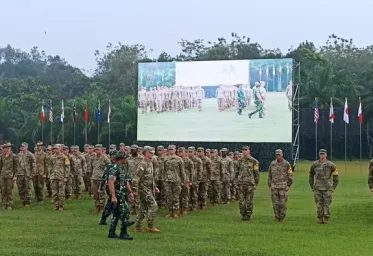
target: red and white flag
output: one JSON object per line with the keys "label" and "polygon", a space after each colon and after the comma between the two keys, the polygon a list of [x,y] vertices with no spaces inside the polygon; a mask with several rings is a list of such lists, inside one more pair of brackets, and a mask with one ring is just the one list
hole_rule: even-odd
{"label": "red and white flag", "polygon": [[362,102],[360,96],[359,99],[359,103],[358,116],[360,124],[360,126],[363,122],[362,106]]}
{"label": "red and white flag", "polygon": [[345,122],[345,123],[349,124],[349,111],[348,107],[347,98],[345,98],[345,102],[344,111],[343,119]]}
{"label": "red and white flag", "polygon": [[335,115],[333,107],[332,97],[331,99],[330,107],[329,120],[331,123],[334,123]]}
{"label": "red and white flag", "polygon": [[45,117],[44,104],[42,104],[40,116],[40,122],[43,123],[45,122]]}

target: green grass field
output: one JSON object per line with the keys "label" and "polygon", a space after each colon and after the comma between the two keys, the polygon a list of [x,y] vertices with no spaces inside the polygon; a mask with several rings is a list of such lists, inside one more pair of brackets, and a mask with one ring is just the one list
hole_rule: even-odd
{"label": "green grass field", "polygon": [[91,197],[67,202],[65,211],[61,212],[55,211],[49,202],[44,205],[34,205],[29,209],[21,209],[16,195],[15,211],[0,211],[0,255],[101,255],[139,255],[143,256],[188,255],[248,255],[252,256],[293,255],[344,255],[353,256],[372,255],[373,199],[367,184],[367,163],[350,162],[345,171],[343,162],[337,162],[340,174],[340,184],[334,195],[332,206],[332,216],[330,224],[324,225],[317,224],[313,195],[308,184],[308,174],[309,162],[302,162],[294,175],[294,184],[289,193],[288,214],[286,222],[281,224],[274,221],[269,193],[266,183],[267,175],[262,172],[260,184],[255,196],[253,223],[239,221],[238,203],[217,206],[201,212],[194,212],[179,219],[164,219],[165,210],[158,212],[157,227],[161,229],[161,234],[138,233],[130,232],[134,237],[133,242],[107,239],[108,226],[96,226],[100,218],[93,211],[93,203]]}
{"label": "green grass field", "polygon": [[142,114],[140,108],[138,114],[138,126],[137,139],[140,141],[195,141],[214,142],[218,141],[225,142],[253,142],[269,143],[273,142],[284,143],[290,143],[292,139],[292,112],[288,110],[287,103],[287,99],[284,92],[280,93],[276,92],[272,93],[267,93],[267,100],[266,107],[268,116],[260,120],[257,115],[249,119],[247,114],[254,110],[254,105],[244,109],[242,116],[238,115],[235,107],[222,112],[218,112],[217,99],[203,99],[202,113],[195,108],[178,112],[168,112],[160,113],[150,112]]}

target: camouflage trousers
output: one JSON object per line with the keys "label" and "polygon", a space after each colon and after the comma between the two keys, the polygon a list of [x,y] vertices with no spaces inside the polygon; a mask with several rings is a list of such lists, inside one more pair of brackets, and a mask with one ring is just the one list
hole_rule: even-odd
{"label": "camouflage trousers", "polygon": [[221,183],[221,201],[224,203],[226,203],[231,200],[231,192],[230,183],[229,181],[227,182],[225,181]]}
{"label": "camouflage trousers", "polygon": [[189,205],[190,209],[197,209],[198,205],[198,185],[197,183],[193,183],[190,187],[189,196],[190,194],[189,201]]}
{"label": "camouflage trousers", "polygon": [[188,210],[189,204],[190,190],[189,185],[186,185],[181,187],[180,200],[180,208],[183,210]]}
{"label": "camouflage trousers", "polygon": [[166,204],[166,191],[165,184],[163,180],[158,180],[157,182],[156,180],[156,185],[160,191],[160,193],[157,193],[156,196],[156,200],[157,204],[161,207],[164,207]]}
{"label": "camouflage trousers", "polygon": [[140,192],[138,196],[136,197],[139,197],[140,205],[139,210],[138,208],[137,215],[136,228],[141,228],[142,224],[146,214],[147,215],[148,225],[149,228],[153,228],[154,226],[156,214],[158,207],[153,194],[151,191],[147,192],[143,191],[145,192]]}
{"label": "camouflage trousers", "polygon": [[171,182],[166,182],[165,187],[166,185],[167,200],[167,204],[169,211],[178,211],[179,209],[179,199],[181,191],[181,187],[179,183]]}
{"label": "camouflage trousers", "polygon": [[[106,221],[107,218],[112,214],[114,209],[114,205],[111,201],[111,196],[109,193],[107,197],[107,202],[104,208],[102,215],[102,219]],[[129,210],[128,204],[127,207]]]}
{"label": "camouflage trousers", "polygon": [[276,219],[284,219],[286,215],[287,203],[288,195],[288,191],[284,188],[282,189],[271,189],[271,197],[273,205],[274,213]]}
{"label": "camouflage trousers", "polygon": [[64,206],[65,196],[65,192],[66,182],[63,180],[53,179],[51,180],[52,196],[52,200],[54,203],[56,208],[63,208]]}
{"label": "camouflage trousers", "polygon": [[67,180],[65,188],[65,196],[67,199],[71,197],[72,193],[72,176],[70,175]]}
{"label": "camouflage trousers", "polygon": [[238,198],[237,195],[237,185],[235,181],[231,182],[230,190],[231,198],[232,201],[237,199]]}
{"label": "camouflage trousers", "polygon": [[33,184],[35,195],[36,198],[38,202],[39,202],[43,201],[44,183],[44,179],[42,175],[37,175],[35,176],[34,176],[32,180],[33,180]]}
{"label": "camouflage trousers", "polygon": [[239,184],[238,186],[239,202],[239,207],[241,216],[246,219],[250,219],[253,213],[253,207],[254,191],[254,187],[250,185],[243,184]]}
{"label": "camouflage trousers", "polygon": [[121,220],[122,224],[126,224],[128,221],[130,217],[130,210],[125,198],[123,196],[117,195],[117,198],[118,202],[114,204],[113,204],[110,199],[110,203],[113,215],[113,219],[116,218],[120,220]]}
{"label": "camouflage trousers", "polygon": [[49,198],[50,197],[52,196],[51,181],[48,176],[45,181],[46,186],[48,194]]}
{"label": "camouflage trousers", "polygon": [[212,180],[210,181],[210,185],[211,193],[210,191],[211,196],[210,200],[211,200],[210,202],[214,204],[218,204],[220,202],[220,198],[221,182],[216,180]]}
{"label": "camouflage trousers", "polygon": [[13,192],[12,194],[13,188],[13,179],[11,178],[0,178],[0,185],[1,191],[2,205],[5,210],[8,207],[12,207],[13,205]]}
{"label": "camouflage trousers", "polygon": [[331,214],[330,206],[332,202],[332,191],[330,190],[314,190],[314,197],[317,208],[317,216],[318,218],[325,217],[329,218]]}
{"label": "camouflage trousers", "polygon": [[100,208],[104,209],[105,203],[105,195],[103,191],[98,192],[101,181],[99,180],[91,180],[91,190],[93,194],[94,202],[96,208],[100,207]]}
{"label": "camouflage trousers", "polygon": [[17,176],[17,185],[21,202],[23,206],[25,205],[29,205],[31,201],[32,180],[33,179],[29,178],[25,177],[27,176]]}
{"label": "camouflage trousers", "polygon": [[197,190],[198,196],[198,207],[201,208],[206,206],[207,196],[207,182],[198,182],[198,192]]}
{"label": "camouflage trousers", "polygon": [[81,195],[82,191],[81,189],[82,179],[80,175],[74,175],[71,177],[72,183],[72,194],[77,197]]}
{"label": "camouflage trousers", "polygon": [[88,193],[91,195],[93,194],[91,187],[92,185],[91,181],[92,173],[85,173],[85,183],[86,181],[85,187]]}

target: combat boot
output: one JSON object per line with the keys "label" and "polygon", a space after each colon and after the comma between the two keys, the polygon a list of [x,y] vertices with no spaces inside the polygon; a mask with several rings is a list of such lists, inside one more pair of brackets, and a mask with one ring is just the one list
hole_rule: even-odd
{"label": "combat boot", "polygon": [[167,215],[164,217],[169,218],[173,217],[173,211],[169,211]]}
{"label": "combat boot", "polygon": [[179,211],[177,211],[173,213],[172,216],[174,218],[178,218],[179,217],[179,213],[178,215]]}
{"label": "combat boot", "polygon": [[24,207],[26,208],[30,208],[30,205],[29,204],[25,204]]}
{"label": "combat boot", "polygon": [[323,217],[320,217],[318,223],[320,224],[324,224],[324,222]]}
{"label": "combat boot", "polygon": [[329,218],[328,217],[324,217],[323,220],[324,224],[328,224]]}
{"label": "combat boot", "polygon": [[115,217],[113,217],[111,221],[110,227],[108,235],[108,238],[118,238],[118,235],[115,234],[117,233],[115,233],[118,221],[119,220]]}
{"label": "combat boot", "polygon": [[183,210],[181,214],[183,215],[187,215],[187,211],[185,210]]}
{"label": "combat boot", "polygon": [[145,230],[148,232],[153,233],[160,233],[160,230],[154,227],[149,227]]}
{"label": "combat boot", "polygon": [[103,213],[100,221],[98,225],[107,225],[106,220],[107,218]]}
{"label": "combat boot", "polygon": [[135,222],[133,221],[128,221],[127,223],[126,221],[126,226],[129,227],[135,224]]}
{"label": "combat boot", "polygon": [[59,207],[59,211],[63,211],[65,209],[63,207]]}
{"label": "combat boot", "polygon": [[127,226],[124,222],[121,227],[121,233],[120,231],[119,239],[126,240],[133,240],[133,236],[132,238],[127,232]]}

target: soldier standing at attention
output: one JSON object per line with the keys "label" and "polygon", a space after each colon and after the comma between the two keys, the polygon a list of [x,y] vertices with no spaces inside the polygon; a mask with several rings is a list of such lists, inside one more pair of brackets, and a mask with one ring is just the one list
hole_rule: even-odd
{"label": "soldier standing at attention", "polygon": [[[70,170],[71,165],[69,165],[69,175],[68,179],[66,183],[65,190],[65,200],[71,200],[72,190],[72,177],[71,168]],[[68,158],[70,163],[71,163],[71,157],[69,153],[69,147],[64,145],[62,145],[62,153]]]}
{"label": "soldier standing at attention", "polygon": [[[138,148],[140,148],[136,145],[132,145],[131,147],[130,156],[127,160],[128,162],[128,173],[130,177],[134,177],[135,173],[140,162],[141,162],[143,158],[140,154],[139,156]],[[130,203],[131,214],[136,214],[136,206],[139,207],[140,201],[139,203],[139,198],[135,198],[135,199],[136,200],[128,202]]]}
{"label": "soldier standing at attention", "polygon": [[44,182],[46,177],[47,167],[47,155],[42,149],[43,143],[39,141],[38,143],[37,141],[37,145],[35,153],[36,165],[36,172],[33,178],[33,183],[35,195],[37,202],[42,203],[43,203]]}
{"label": "soldier standing at attention", "polygon": [[189,207],[191,211],[193,211],[197,210],[198,204],[198,178],[197,180],[198,173],[203,173],[203,164],[201,159],[196,156],[195,151],[195,146],[194,148],[193,146],[188,148],[188,152],[189,156],[193,163],[193,171],[192,180],[190,180],[190,185],[191,183],[190,190],[190,194]]}
{"label": "soldier standing at attention", "polygon": [[232,179],[231,188],[231,201],[234,202],[237,198],[238,200],[238,195],[237,182],[235,177],[238,172],[238,168],[239,164],[240,153],[239,151],[235,151],[233,155],[233,159],[234,175]]}
{"label": "soldier standing at attention", "polygon": [[82,189],[81,187],[82,183],[82,178],[87,169],[86,159],[85,158],[79,151],[79,146],[75,145],[71,147],[72,154],[71,157],[71,164],[72,184],[72,194],[73,192],[75,198],[79,198],[81,197]]}
{"label": "soldier standing at attention", "polygon": [[18,160],[16,155],[12,151],[12,143],[7,143],[2,146],[2,152],[0,156],[0,187],[2,202],[3,209],[12,210],[13,204],[13,194],[12,192],[13,188],[13,184],[16,176],[15,175],[17,171],[18,167]]}
{"label": "soldier standing at attention", "polygon": [[55,209],[61,211],[64,209],[65,193],[65,189],[66,183],[68,179],[70,170],[70,165],[69,158],[65,156],[62,152],[62,145],[58,144],[53,146],[54,155],[51,158],[50,176],[52,192],[52,201],[55,205]]}
{"label": "soldier standing at attention", "polygon": [[25,141],[21,145],[20,152],[17,157],[19,162],[18,165],[18,170],[16,174],[17,178],[17,185],[19,193],[20,198],[23,206],[26,208],[30,208],[32,179],[36,172],[36,161],[35,157],[28,149],[28,145]]}
{"label": "soldier standing at attention", "polygon": [[221,187],[221,198],[223,203],[225,204],[229,204],[231,199],[231,185],[234,179],[234,168],[233,161],[228,155],[227,157],[228,152],[228,148],[222,148],[221,151],[222,155],[221,162],[222,160],[223,176]]}
{"label": "soldier standing at attention", "polygon": [[105,203],[105,195],[103,191],[99,191],[100,184],[103,176],[105,167],[110,163],[109,159],[102,153],[102,144],[96,144],[95,147],[95,155],[91,160],[90,167],[87,169],[90,169],[92,174],[91,181],[91,187],[94,197],[94,203],[96,208],[96,212],[98,213],[102,213],[104,209]]}
{"label": "soldier standing at attention", "polygon": [[117,149],[117,145],[113,144],[110,144],[109,149],[109,153],[114,150],[116,151]]}
{"label": "soldier standing at attention", "polygon": [[156,195],[156,199],[158,206],[162,209],[166,204],[166,192],[164,184],[164,165],[166,158],[164,150],[164,147],[160,145],[160,146],[157,147],[158,159],[158,170],[156,170],[155,174],[155,178],[156,186],[159,188],[160,192]]}
{"label": "soldier standing at attention", "polygon": [[52,197],[51,183],[48,170],[50,170],[51,162],[52,151],[52,147],[53,146],[49,145],[47,147],[46,160],[45,158],[46,165],[45,170],[46,180],[45,178],[46,187],[48,195],[47,197]]}
{"label": "soldier standing at attention", "polygon": [[119,146],[119,151],[123,153],[124,154],[128,155],[125,151],[125,143],[120,143]]}
{"label": "soldier standing at attention", "polygon": [[276,156],[276,160],[272,161],[269,167],[268,172],[268,186],[271,192],[271,197],[273,205],[274,212],[276,220],[282,223],[286,215],[286,211],[287,205],[286,207],[288,196],[288,191],[293,182],[292,168],[289,162],[283,159],[283,153],[281,149],[277,149],[275,152]]}
{"label": "soldier standing at attention", "polygon": [[181,190],[180,199],[181,209],[180,214],[185,215],[186,215],[189,208],[190,188],[192,185],[192,181],[195,180],[194,165],[192,160],[188,158],[187,154],[184,147],[180,147],[179,149],[178,147],[178,154],[182,159],[184,164],[185,176],[185,180]]}
{"label": "soldier standing at attention", "polygon": [[211,161],[208,157],[204,155],[204,149],[203,147],[199,147],[198,149],[197,147],[197,156],[201,159],[202,163],[202,169],[200,170],[197,169],[198,192],[198,204],[199,208],[203,210],[206,209],[207,194],[207,190],[210,177],[211,173]]}
{"label": "soldier standing at attention", "polygon": [[[130,211],[128,205],[126,201],[128,196],[129,200],[134,200],[134,196],[131,190],[129,183],[131,179],[128,175],[126,164],[126,160],[127,156],[121,152],[116,155],[115,159],[116,163],[110,168],[108,178],[108,186],[111,197],[110,201],[113,205],[113,218],[112,218],[108,236],[110,238],[117,238],[125,240],[134,240],[128,233],[127,228],[135,223],[129,221],[130,215]],[[119,237],[115,234],[116,227],[119,220],[121,220],[121,229]]]}
{"label": "soldier standing at attention", "polygon": [[151,160],[154,153],[148,145],[144,149],[144,158],[139,164],[132,181],[132,190],[135,197],[139,197],[140,201],[140,207],[137,214],[137,218],[135,232],[142,232],[142,223],[145,216],[147,213],[148,221],[148,225],[147,232],[158,233],[161,231],[154,226],[156,214],[158,208],[155,199],[154,194],[159,192],[158,188],[155,186],[154,179],[153,166]]}
{"label": "soldier standing at attention", "polygon": [[216,149],[212,149],[214,150],[211,150],[211,166],[210,187],[211,205],[213,206],[216,204],[220,203],[220,199],[221,181],[222,181],[224,176],[223,171],[222,163],[220,158],[217,153],[218,153]]}
{"label": "soldier standing at attention", "polygon": [[371,192],[373,192],[373,159],[372,159],[369,164],[369,168],[368,183],[369,187]]}
{"label": "soldier standing at attention", "polygon": [[245,146],[242,148],[243,156],[239,161],[238,172],[236,173],[236,177],[238,186],[239,196],[239,207],[241,216],[241,220],[246,221],[251,221],[251,217],[253,213],[253,207],[254,191],[258,185],[259,181],[259,162],[254,158],[250,155],[250,150],[249,146]]}
{"label": "soldier standing at attention", "polygon": [[176,147],[175,145],[169,145],[168,148],[169,155],[165,163],[165,176],[167,199],[167,204],[169,212],[166,216],[166,218],[172,217],[177,219],[179,208],[179,199],[181,191],[181,187],[185,182],[185,173],[183,160],[179,156],[175,155]]}
{"label": "soldier standing at attention", "polygon": [[92,172],[91,163],[92,159],[95,157],[95,153],[92,145],[88,145],[87,148],[87,152],[85,156],[87,165],[87,171],[85,177],[87,183],[86,184],[87,188],[88,186],[88,192],[90,196],[93,196],[93,191],[91,187],[92,182],[91,180],[92,176]]}
{"label": "soldier standing at attention", "polygon": [[317,216],[319,220],[318,224],[327,224],[329,220],[331,213],[330,209],[330,205],[332,201],[332,194],[338,185],[339,181],[338,171],[335,164],[328,160],[327,159],[327,151],[324,149],[319,149],[319,159],[311,165],[309,176],[309,183],[314,193],[314,197],[317,208]]}
{"label": "soldier standing at attention", "polygon": [[[88,146],[90,145],[86,144],[85,144],[83,148],[84,149],[84,153],[83,151],[82,156],[86,159],[87,167],[88,165],[87,157],[88,153]],[[88,192],[88,184],[87,180],[86,173],[84,173],[83,180],[85,188],[85,191]]]}

